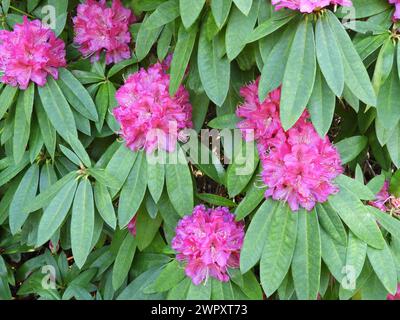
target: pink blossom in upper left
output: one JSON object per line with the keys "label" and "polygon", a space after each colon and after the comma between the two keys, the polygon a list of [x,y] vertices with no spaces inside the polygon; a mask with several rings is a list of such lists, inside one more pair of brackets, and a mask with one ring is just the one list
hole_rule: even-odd
{"label": "pink blossom in upper left", "polygon": [[100,58],[100,55],[104,50],[106,54],[106,63],[109,64],[113,62],[116,63],[131,57],[129,45],[131,38],[129,30],[129,26],[136,21],[136,18],[129,9],[122,6],[120,0],[113,0],[111,8],[107,7],[106,0],[87,0],[82,4],[78,5],[77,12],[77,16],[73,18],[75,36],[74,41],[79,47],[80,52],[85,56],[91,56],[92,63]]}
{"label": "pink blossom in upper left", "polygon": [[12,86],[19,86],[20,89],[26,89],[31,81],[41,86],[45,85],[49,74],[56,79],[58,78],[58,68],[66,66],[65,53],[65,46],[64,42],[56,37],[53,31],[46,27],[38,20],[30,21],[24,15],[22,24],[16,24],[13,31],[0,30],[0,72],[1,74],[0,81]]}
{"label": "pink blossom in upper left", "polygon": [[148,154],[157,149],[165,150],[171,152],[175,150],[177,140],[185,140],[185,129],[192,128],[192,107],[189,100],[189,92],[181,85],[175,95],[171,97],[169,92],[170,76],[165,70],[161,63],[150,66],[147,70],[141,69],[137,72],[129,76],[124,85],[117,91],[116,96],[118,107],[113,110],[114,116],[121,126],[120,134],[124,139],[128,147],[135,151],[143,148]]}
{"label": "pink blossom in upper left", "polygon": [[240,252],[243,244],[244,234],[244,224],[241,222],[235,222],[235,216],[225,207],[220,207],[213,209],[206,208],[204,205],[199,205],[194,208],[192,215],[186,216],[178,222],[176,229],[176,235],[172,241],[172,247],[177,253],[177,260],[186,262],[185,269],[186,275],[191,278],[193,283],[197,285],[207,280],[210,276],[224,282],[229,281],[228,268],[239,268]]}

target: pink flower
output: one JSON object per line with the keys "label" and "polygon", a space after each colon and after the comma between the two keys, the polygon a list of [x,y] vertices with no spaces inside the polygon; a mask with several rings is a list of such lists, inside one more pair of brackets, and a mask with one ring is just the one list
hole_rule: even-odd
{"label": "pink flower", "polygon": [[121,125],[121,135],[126,141],[127,146],[133,150],[138,150],[144,148],[149,154],[158,148],[171,152],[175,149],[177,140],[184,140],[184,129],[192,127],[192,109],[189,99],[189,95],[185,88],[181,85],[175,95],[172,98],[169,93],[170,76],[164,70],[161,64],[157,63],[146,70],[142,69],[129,77],[121,88],[117,91],[116,96],[119,106],[113,110],[114,116]]}
{"label": "pink flower", "polygon": [[85,3],[78,5],[77,14],[73,19],[75,34],[74,42],[79,45],[80,52],[85,56],[92,56],[91,61],[97,61],[100,57],[101,52],[104,50],[106,53],[106,63],[109,64],[113,62],[116,63],[131,57],[129,45],[131,38],[129,30],[129,25],[136,21],[135,17],[129,9],[124,8],[119,0],[113,0],[111,8],[108,8],[105,0],[95,1],[97,0],[86,0]]}
{"label": "pink flower", "polygon": [[1,82],[14,86],[19,86],[19,88],[25,90],[28,86],[30,81],[32,81],[40,86],[44,86],[47,81],[47,75],[50,74],[56,79],[58,78],[58,68],[66,66],[65,53],[65,46],[64,42],[56,37],[53,31],[43,26],[39,20],[30,21],[24,15],[22,24],[15,24],[14,31],[0,30],[0,72],[4,74],[0,78]]}
{"label": "pink flower", "polygon": [[400,0],[388,0],[390,4],[394,4],[395,6],[395,12],[393,16],[393,20],[395,21],[400,20]]}
{"label": "pink flower", "polygon": [[312,13],[312,12],[326,7],[330,5],[352,6],[352,2],[349,0],[272,0],[272,4],[276,6],[276,10],[279,10],[283,8],[287,8],[293,10],[297,10],[303,13]]}
{"label": "pink flower", "polygon": [[243,105],[238,108],[237,115],[245,119],[237,125],[242,131],[245,140],[249,135],[249,130],[253,130],[263,168],[261,176],[263,181],[268,187],[265,196],[271,197],[275,200],[286,200],[293,211],[297,211],[300,206],[310,211],[318,202],[325,202],[331,194],[338,192],[338,188],[334,185],[333,180],[343,171],[339,154],[335,148],[330,142],[328,137],[321,138],[309,120],[309,114],[305,111],[294,127],[285,132],[282,127],[279,117],[279,109],[280,89],[274,90],[263,103],[259,103],[258,94],[258,80],[253,84],[241,89],[245,101]]}
{"label": "pink flower", "polygon": [[192,278],[193,284],[198,285],[210,276],[224,282],[229,281],[228,268],[239,268],[240,251],[243,243],[244,235],[244,224],[240,222],[235,222],[235,216],[230,213],[228,208],[220,207],[213,209],[208,209],[203,205],[199,205],[194,208],[192,215],[186,216],[179,221],[176,230],[176,235],[172,241],[172,247],[177,253],[177,260],[187,262],[185,270],[187,276]]}
{"label": "pink flower", "polygon": [[387,181],[386,180],[382,188],[376,196],[376,198],[374,201],[370,201],[369,204],[370,205],[384,212],[392,212],[398,215],[400,215],[400,198],[397,198],[389,193],[389,182]]}
{"label": "pink flower", "polygon": [[400,283],[397,288],[397,291],[395,295],[389,294],[387,296],[387,300],[400,300]]}
{"label": "pink flower", "polygon": [[136,227],[137,217],[137,213],[131,220],[128,225],[127,227],[130,233],[134,236],[136,236]]}

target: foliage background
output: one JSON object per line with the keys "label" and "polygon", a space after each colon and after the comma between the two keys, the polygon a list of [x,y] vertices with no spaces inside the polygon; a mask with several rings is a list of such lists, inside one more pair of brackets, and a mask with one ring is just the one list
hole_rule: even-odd
{"label": "foliage background", "polygon": [[[27,13],[30,17],[43,18],[42,6],[51,5],[56,8],[56,33],[67,45],[68,66],[57,81],[49,78],[46,87],[38,89],[32,86],[24,92],[0,85],[0,299],[203,299],[316,299],[381,299],[396,292],[400,267],[400,223],[396,216],[387,215],[365,205],[382,187],[385,179],[391,179],[393,194],[399,193],[400,180],[395,172],[400,165],[400,98],[398,35],[392,21],[393,8],[384,0],[353,0],[354,10],[349,13],[343,7],[332,13],[307,18],[287,10],[275,12],[269,0],[140,0],[124,1],[124,5],[133,9],[139,21],[131,26],[133,58],[108,67],[82,58],[72,43],[73,31],[71,19],[75,14],[78,0],[1,0],[0,28],[9,29]],[[174,53],[171,68],[171,93],[175,92],[182,80],[190,93],[195,128],[234,129],[238,120],[234,114],[240,101],[239,88],[261,76],[260,97],[283,82],[294,84],[283,99],[281,117],[285,128],[290,128],[307,104],[314,126],[321,135],[328,134],[339,150],[346,168],[346,175],[338,178],[341,193],[310,213],[300,212],[294,216],[286,206],[263,199],[264,189],[258,187],[258,167],[249,175],[237,176],[235,158],[232,164],[149,166],[142,152],[132,153],[117,138],[118,125],[109,111],[116,106],[115,91],[130,74],[159,60],[164,60],[169,53]],[[198,203],[229,206],[239,219],[245,219],[247,229],[240,270],[231,270],[231,281],[223,284],[213,280],[202,286],[193,286],[175,259],[170,244],[177,221]],[[345,289],[343,282],[345,264],[354,266],[357,282],[352,290]],[[56,288],[43,287],[42,282],[48,271],[46,265],[55,269]],[[137,236],[133,238],[124,227],[137,213]],[[301,33],[304,28],[308,45],[301,46]],[[335,27],[332,31],[327,30],[327,15]],[[318,28],[325,30],[325,39]]]}

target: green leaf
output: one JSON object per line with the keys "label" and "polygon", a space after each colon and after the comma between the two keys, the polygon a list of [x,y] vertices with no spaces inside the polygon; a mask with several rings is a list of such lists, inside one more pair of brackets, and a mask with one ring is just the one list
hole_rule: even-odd
{"label": "green leaf", "polygon": [[68,141],[69,135],[77,136],[76,126],[73,114],[65,98],[56,82],[52,77],[48,77],[48,80],[45,86],[37,88],[42,102],[42,104],[51,123],[57,131],[59,135]]}
{"label": "green leaf", "polygon": [[334,14],[328,10],[327,15],[330,26],[335,36],[337,43],[341,49],[344,68],[345,79],[345,83],[356,97],[368,105],[376,106],[376,97],[368,74],[348,34],[340,22]]}
{"label": "green leaf", "polygon": [[[147,55],[156,41],[162,29],[162,26],[161,26],[157,28],[151,29],[147,27],[147,22],[148,18],[145,18],[145,19],[141,25],[138,33],[136,39],[136,54],[138,61],[142,61]],[[178,14],[179,16],[179,11]]]}
{"label": "green leaf", "polygon": [[316,300],[319,292],[321,267],[321,241],[317,213],[315,210],[308,212],[304,210],[301,210],[296,213],[298,216],[298,222],[297,239],[291,267],[297,298],[301,300]]}
{"label": "green leaf", "polygon": [[265,21],[256,27],[248,37],[247,40],[248,43],[256,41],[261,39],[273,33],[287,24],[296,16],[292,14],[283,18],[280,17],[278,18],[274,16]]}
{"label": "green leaf", "polygon": [[91,183],[87,178],[83,178],[79,184],[77,189],[72,208],[71,229],[71,245],[75,263],[80,269],[83,266],[91,250],[91,245],[94,229],[94,208],[93,193]]}
{"label": "green leaf", "polygon": [[153,220],[145,210],[141,210],[137,215],[137,220],[136,224],[137,230],[137,234],[136,236],[138,248],[142,251],[150,245],[157,233],[162,222],[160,215],[159,215]]}
{"label": "green leaf", "polygon": [[47,150],[53,160],[54,160],[54,157],[56,145],[56,131],[52,124],[47,116],[40,99],[35,99],[35,110],[38,121],[40,132]]}
{"label": "green leaf", "polygon": [[296,244],[297,230],[298,214],[291,211],[287,204],[280,210],[273,211],[266,235],[266,239],[260,262],[260,277],[262,286],[267,296],[271,296],[279,287],[288,271],[289,270]]}
{"label": "green leaf", "polygon": [[283,214],[283,205],[276,201],[272,201],[271,199],[267,199],[258,210],[254,216],[245,235],[243,246],[241,251],[240,262],[240,269],[243,274],[249,271],[259,260],[262,254],[268,236],[267,232],[269,229],[270,218],[276,214]]}
{"label": "green leaf", "polygon": [[19,94],[16,106],[15,119],[14,124],[13,147],[13,155],[15,163],[18,163],[22,158],[25,152],[29,139],[31,123],[31,118],[33,106],[33,101],[35,92],[34,85],[31,83],[27,89]]}
{"label": "green leaf", "polygon": [[107,188],[104,184],[97,182],[94,186],[94,196],[96,207],[98,211],[103,219],[111,228],[115,230],[117,222],[114,208],[113,206],[111,197]]}
{"label": "green leaf", "polygon": [[95,180],[104,185],[105,186],[116,189],[119,187],[119,181],[105,169],[95,168],[88,168],[87,171],[91,176],[95,178]]}
{"label": "green leaf", "polygon": [[364,136],[355,136],[348,138],[344,139],[339,142],[335,144],[335,146],[338,150],[340,154],[342,162],[342,164],[344,164],[348,163],[356,158],[367,145],[368,141],[368,138]]}
{"label": "green leaf", "polygon": [[238,205],[231,200],[214,194],[204,193],[198,193],[200,194],[196,194],[196,197],[201,200],[203,201],[211,204],[217,206],[235,207]]}
{"label": "green leaf", "polygon": [[240,220],[244,218],[252,212],[261,202],[264,198],[265,191],[265,187],[261,187],[254,184],[246,191],[246,196],[242,199],[235,211],[236,219],[236,220]]}
{"label": "green leaf", "polygon": [[395,294],[397,290],[397,272],[395,263],[391,251],[389,247],[385,241],[383,249],[376,249],[368,246],[367,252],[368,258],[376,274],[381,282],[390,294]]}
{"label": "green leaf", "polygon": [[135,162],[123,187],[121,191],[119,202],[118,215],[118,220],[120,228],[122,228],[126,226],[134,216],[139,208],[142,201],[144,197],[147,185],[147,172],[146,161],[145,156],[143,151],[140,151]]}
{"label": "green leaf", "polygon": [[125,238],[120,247],[113,266],[112,275],[112,283],[114,290],[118,290],[122,285],[128,274],[132,264],[133,259],[135,254],[137,243],[136,239],[128,232],[125,237]]}
{"label": "green leaf", "polygon": [[168,162],[165,168],[167,190],[171,203],[180,216],[182,216],[191,213],[194,205],[193,192],[193,187],[191,175],[183,150],[177,145],[176,150],[168,155]]}
{"label": "green leaf", "polygon": [[327,134],[331,126],[334,114],[335,108],[335,104],[336,100],[335,95],[331,90],[325,80],[318,67],[317,69],[315,81],[313,90],[308,106],[308,110],[310,113],[312,122],[319,135],[323,137]]}
{"label": "green leaf", "polygon": [[319,66],[325,78],[328,85],[337,97],[341,97],[344,87],[344,69],[342,56],[340,48],[327,18],[325,17],[321,17],[317,20],[316,27],[316,53]]}
{"label": "green leaf", "polygon": [[341,283],[346,274],[343,271],[343,267],[345,266],[346,260],[346,247],[341,245],[335,241],[322,229],[320,229],[321,239],[322,257],[329,270],[335,278],[335,279]]}
{"label": "green leaf", "polygon": [[393,237],[400,238],[400,221],[397,219],[369,205],[368,209],[371,214],[375,216],[380,225],[390,233],[391,233]]}
{"label": "green leaf", "polygon": [[158,6],[156,10],[149,16],[144,26],[149,29],[156,29],[176,19],[180,15],[179,9],[179,5],[178,0],[170,0],[165,2]]}
{"label": "green leaf", "polygon": [[208,41],[205,28],[201,28],[198,51],[198,65],[201,82],[207,95],[217,106],[221,106],[224,102],[228,93],[230,81],[230,65],[229,60],[225,57],[220,57],[215,43],[217,40]]}
{"label": "green leaf", "polygon": [[213,118],[207,125],[211,128],[218,129],[236,129],[237,125],[240,120],[235,114],[227,114],[217,117]]}
{"label": "green leaf", "polygon": [[232,3],[232,0],[222,0],[218,1],[211,1],[211,10],[216,23],[220,30],[225,23],[227,19],[228,18]]}
{"label": "green leaf", "polygon": [[243,13],[237,8],[233,8],[229,19],[227,25],[225,37],[226,47],[227,56],[230,61],[234,60],[240,53],[244,48],[248,41],[247,40],[249,35],[252,31],[255,24],[257,20],[260,3],[260,0],[254,1],[250,11],[249,11],[248,15]]}
{"label": "green leaf", "polygon": [[188,29],[189,29],[197,19],[199,16],[203,8],[206,1],[207,0],[179,0],[179,4],[180,14],[183,24],[187,30]]}
{"label": "green leaf", "polygon": [[329,202],[352,232],[359,238],[375,248],[382,249],[384,244],[384,240],[380,230],[374,219],[368,210],[368,209],[358,198],[358,197],[344,188],[342,188],[339,193],[329,198]]}
{"label": "green leaf", "polygon": [[256,148],[254,142],[250,142],[242,143],[240,149],[236,153],[233,158],[233,163],[228,167],[227,174],[227,186],[229,197],[232,198],[236,196],[242,192],[248,184],[253,176],[258,164],[258,153]]}
{"label": "green leaf", "polygon": [[20,172],[22,171],[29,162],[29,154],[26,152],[23,157],[21,161],[17,164],[14,163],[6,168],[6,169],[0,172],[0,186],[2,186],[8,182],[13,178]]}
{"label": "green leaf", "polygon": [[378,96],[377,105],[377,117],[384,125],[389,130],[397,126],[400,119],[400,99],[398,99],[398,92],[400,92],[400,81],[397,73],[395,68],[391,71],[389,76],[380,88]]}
{"label": "green leaf", "polygon": [[152,284],[144,291],[147,293],[163,292],[167,291],[171,289],[180,283],[185,278],[185,274],[184,269],[177,260],[174,259],[169,263],[165,266],[153,284]]}
{"label": "green leaf", "polygon": [[59,180],[50,187],[52,188],[48,188],[43,192],[42,192],[28,203],[25,205],[24,210],[28,210],[29,212],[33,212],[42,208],[48,205],[50,202],[59,192],[64,186],[76,177],[77,173],[75,172],[70,172],[70,173],[66,175]]}
{"label": "green leaf", "polygon": [[25,205],[36,195],[39,179],[39,167],[37,164],[33,164],[26,172],[23,177],[14,195],[12,202],[10,203],[9,216],[9,221],[11,233],[14,234],[18,232],[28,217],[29,211],[24,209]]}
{"label": "green leaf", "polygon": [[98,121],[98,114],[94,103],[91,97],[86,89],[82,85],[74,76],[71,72],[64,68],[59,68],[59,79],[58,83],[61,89],[69,102],[73,108],[85,117],[89,119],[94,121]]}
{"label": "green leaf", "polygon": [[[376,62],[372,83],[376,93],[379,93],[380,88],[385,82],[391,73],[394,63],[395,47],[390,36],[384,43],[380,51]],[[378,101],[378,106],[379,104],[379,100]],[[378,94],[378,100],[379,96]]]}
{"label": "green leaf", "polygon": [[[36,246],[38,247],[42,245],[50,239],[63,223],[70,209],[75,193],[77,186],[77,179],[67,181],[51,201],[44,211],[39,224],[38,231],[37,242]],[[49,189],[53,188],[52,185]]]}
{"label": "green leaf", "polygon": [[281,108],[280,116],[283,128],[286,130],[292,127],[302,114],[311,96],[315,80],[316,68],[316,62],[314,36],[312,21],[308,17],[301,21],[297,28],[296,34],[291,47],[282,83]]}
{"label": "green leaf", "polygon": [[322,204],[317,204],[316,209],[318,216],[319,222],[324,230],[336,241],[343,246],[347,246],[347,236],[346,231],[341,220],[339,216],[329,203],[329,202]]}
{"label": "green leaf", "polygon": [[211,281],[209,281],[203,284],[196,285],[192,283],[190,284],[189,289],[187,293],[186,300],[210,300],[211,294],[211,290],[212,286],[211,285]]}
{"label": "green leaf", "polygon": [[288,25],[276,44],[271,51],[264,62],[264,66],[262,70],[259,84],[258,91],[260,101],[264,101],[268,93],[277,88],[281,85],[287,64],[289,55],[296,32],[295,33],[298,22],[297,18]]}
{"label": "green leaf", "polygon": [[7,85],[6,85],[0,95],[0,119],[2,119],[4,114],[13,103],[18,91],[18,88]]}
{"label": "green leaf", "polygon": [[[170,75],[171,77],[169,91],[171,95],[175,95],[184,77],[194,46],[197,34],[197,26],[194,26],[187,31],[182,24],[179,30],[177,43],[174,52],[171,64],[171,68]],[[199,0],[195,0],[196,2]]]}
{"label": "green leaf", "polygon": [[348,190],[347,191],[351,192],[356,195],[359,199],[364,200],[374,200],[375,198],[375,194],[366,186],[362,183],[356,180],[342,174],[338,176],[335,180],[338,184],[340,188],[345,188]]}
{"label": "green leaf", "polygon": [[147,166],[148,184],[148,188],[153,199],[156,203],[158,202],[161,196],[164,187],[165,175],[165,168],[164,164],[156,162],[157,163],[152,163],[148,161]]}
{"label": "green leaf", "polygon": [[252,4],[253,0],[233,0],[233,1],[238,9],[245,15],[248,15],[252,6]]}
{"label": "green leaf", "polygon": [[363,268],[367,252],[367,244],[358,238],[349,230],[349,237],[347,249],[346,254],[346,266],[352,268],[356,279],[359,277]]}

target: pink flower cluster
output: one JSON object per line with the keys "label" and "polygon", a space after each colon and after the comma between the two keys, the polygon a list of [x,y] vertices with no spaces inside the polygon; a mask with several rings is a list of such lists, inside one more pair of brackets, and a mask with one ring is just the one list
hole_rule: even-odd
{"label": "pink flower cluster", "polygon": [[397,288],[397,291],[395,295],[389,294],[387,296],[387,300],[400,300],[400,283]]}
{"label": "pink flower cluster", "polygon": [[172,241],[172,247],[177,253],[177,260],[187,262],[185,270],[187,276],[191,278],[193,283],[197,285],[206,280],[210,276],[224,282],[229,281],[228,268],[239,268],[240,251],[243,243],[244,235],[244,224],[240,222],[236,222],[234,215],[230,213],[228,208],[220,207],[213,209],[208,209],[203,205],[199,205],[194,208],[192,215],[186,216],[180,220],[176,229],[176,235]]}
{"label": "pink flower cluster", "polygon": [[57,79],[58,77],[58,68],[66,66],[65,53],[65,46],[64,42],[56,37],[53,31],[43,26],[39,20],[29,21],[25,15],[22,24],[15,24],[14,31],[0,30],[0,72],[4,74],[0,78],[1,82],[14,86],[19,86],[22,90],[26,89],[31,81],[41,86],[46,85],[48,73]]}
{"label": "pink flower cluster", "polygon": [[81,53],[85,56],[91,56],[92,62],[98,60],[103,50],[106,52],[106,63],[109,64],[113,62],[116,63],[131,57],[129,45],[131,38],[129,30],[129,25],[136,21],[135,17],[129,9],[124,8],[119,0],[113,0],[111,8],[107,8],[106,0],[100,0],[100,2],[93,0],[86,0],[86,2],[78,6],[77,11],[77,16],[73,18],[75,34],[74,42],[78,45]]}
{"label": "pink flower cluster", "polygon": [[[237,125],[242,131],[244,138],[248,140],[254,137],[258,144],[258,148],[263,168],[262,175],[263,182],[268,186],[265,196],[278,200],[286,200],[292,210],[297,211],[301,207],[310,210],[319,202],[325,202],[330,195],[339,191],[332,181],[343,171],[339,154],[327,137],[321,138],[309,120],[307,110],[292,128],[285,132],[281,124],[279,116],[280,94],[280,89],[272,91],[264,102],[260,103],[258,96],[258,79],[256,82],[242,88],[241,93],[245,100],[243,105],[238,108],[237,116],[245,119]],[[254,131],[253,135],[249,134]]]}
{"label": "pink flower cluster", "polygon": [[396,198],[394,195],[390,195],[389,190],[389,182],[385,181],[384,185],[378,194],[377,193],[376,198],[374,201],[370,201],[369,204],[374,207],[384,212],[392,212],[398,215],[400,215],[400,198]]}
{"label": "pink flower cluster", "polygon": [[400,20],[400,0],[388,0],[390,4],[394,4],[395,6],[395,12],[393,16],[393,20],[395,21]]}
{"label": "pink flower cluster", "polygon": [[113,110],[114,116],[121,125],[121,134],[126,141],[127,146],[135,151],[144,148],[149,154],[158,148],[170,152],[175,150],[177,140],[184,140],[184,129],[192,127],[192,107],[189,101],[189,95],[186,89],[181,85],[175,95],[172,98],[169,93],[170,75],[166,73],[162,65],[158,63],[146,69],[142,69],[128,78],[123,86],[117,91],[116,96],[119,106]]}
{"label": "pink flower cluster", "polygon": [[272,0],[272,4],[276,6],[276,10],[279,10],[283,8],[287,8],[293,10],[297,10],[303,13],[311,13],[316,10],[324,8],[330,5],[352,6],[352,2],[349,0]]}

